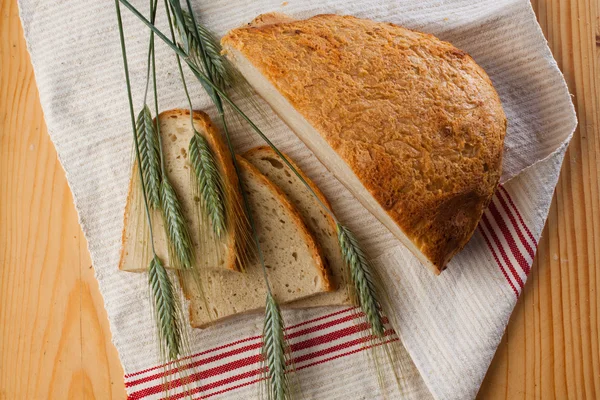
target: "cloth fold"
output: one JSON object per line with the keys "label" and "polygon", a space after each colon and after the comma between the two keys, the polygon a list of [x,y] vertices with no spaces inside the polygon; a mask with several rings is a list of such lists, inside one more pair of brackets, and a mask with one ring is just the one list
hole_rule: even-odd
{"label": "cloth fold", "polygon": [[[248,108],[252,118],[282,150],[288,153],[321,188],[339,216],[356,234],[389,286],[403,349],[403,398],[469,399],[476,394],[530,270],[569,139],[577,123],[566,85],[550,52],[528,1],[518,0],[427,0],[423,1],[345,0],[267,1],[238,0],[193,1],[198,17],[219,36],[264,12],[279,11],[301,19],[320,13],[348,14],[398,24],[434,34],[468,52],[487,71],[499,93],[509,121],[501,186],[471,241],[440,277],[434,277],[341,185],[270,110],[263,115]],[[49,132],[67,175],[109,317],[113,338],[126,373],[125,382],[130,398],[161,398],[165,368],[160,367],[145,274],[123,273],[117,270],[121,241],[122,220],[132,158],[132,143],[115,12],[112,2],[76,1],[46,2],[19,0],[21,15]],[[367,367],[366,343],[350,309],[329,308],[284,312],[304,398],[357,399],[382,397],[376,377]],[[245,315],[203,331],[187,329],[194,353],[185,369],[197,379],[197,396],[239,399],[256,397],[260,368],[259,352],[262,315]],[[148,32],[127,10],[123,11],[135,105],[141,107],[145,75]],[[174,54],[160,43],[156,50],[161,110],[187,106],[176,68]],[[195,107],[216,115],[199,84],[190,76],[188,80]],[[236,149],[242,151],[261,143],[255,136],[234,123]],[[388,382],[386,393],[391,399],[398,395],[397,386]],[[147,2],[138,0],[131,2],[147,14]],[[157,24],[166,31],[166,22],[161,12]]]}

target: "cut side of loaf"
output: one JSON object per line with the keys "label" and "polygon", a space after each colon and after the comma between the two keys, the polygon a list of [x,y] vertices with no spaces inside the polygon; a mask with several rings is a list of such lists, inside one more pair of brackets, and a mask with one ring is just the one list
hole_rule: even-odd
{"label": "cut side of loaf", "polygon": [[[350,305],[351,301],[348,290],[346,266],[342,258],[338,240],[335,222],[322,208],[318,201],[295,174],[290,170],[270,147],[262,146],[247,151],[243,156],[272,182],[280,188],[299,211],[304,222],[322,249],[325,262],[332,276],[332,280],[336,288],[334,292],[325,293],[309,298],[296,301],[285,306],[289,308],[301,308],[336,305]],[[287,155],[284,155],[302,176],[316,194],[321,202],[331,209],[330,203],[320,190]]]}
{"label": "cut side of loaf", "polygon": [[371,212],[427,266],[438,275],[452,257],[467,244],[500,180],[506,121],[499,97],[484,70],[466,53],[432,36],[393,25],[348,16],[322,15],[299,21],[271,14],[257,18],[251,25],[230,31],[221,41],[226,55],[255,89],[322,162],[356,197]]}
{"label": "cut side of loaf", "polygon": [[[275,298],[281,304],[334,290],[318,245],[303,222],[301,216],[282,191],[246,160],[238,156],[238,163],[244,188],[251,208],[260,244],[263,252],[269,280]],[[192,326],[201,328],[236,314],[250,312],[264,309],[266,296],[266,288],[261,264],[256,260],[247,265],[245,273],[229,271],[205,270],[202,276],[203,293],[193,285],[183,289],[190,302],[190,318]]]}
{"label": "cut side of loaf", "polygon": [[[189,111],[176,109],[161,113],[158,118],[168,179],[178,196],[195,251],[195,266],[200,269],[211,268],[233,270],[237,268],[237,258],[239,253],[236,249],[236,240],[240,231],[233,216],[233,207],[241,202],[237,177],[229,154],[218,132],[206,114],[195,110],[192,117],[195,129],[205,137],[217,163],[224,185],[227,204],[226,232],[221,239],[215,236],[208,220],[204,216],[200,204],[200,197],[191,190],[192,182],[195,177],[188,156],[189,143],[194,133]],[[152,254],[150,248],[147,220],[136,162],[134,163],[124,217],[123,242],[119,269],[126,271],[145,271],[148,267]],[[152,210],[152,219],[155,249],[157,254],[167,268],[173,267],[169,261],[167,236],[160,211]]]}

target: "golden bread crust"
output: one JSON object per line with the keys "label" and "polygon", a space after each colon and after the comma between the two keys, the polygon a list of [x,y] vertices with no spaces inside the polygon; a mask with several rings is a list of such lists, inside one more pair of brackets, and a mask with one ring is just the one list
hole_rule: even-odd
{"label": "golden bread crust", "polygon": [[488,76],[469,55],[432,35],[416,32],[388,23],[381,23],[348,16],[319,15],[305,20],[276,23],[271,16],[266,24],[258,24],[233,30],[223,40],[224,47],[233,47],[244,55],[321,135],[346,163],[368,191],[406,235],[439,271],[469,240],[500,179],[506,119],[498,96]]}
{"label": "golden bread crust", "polygon": [[[129,223],[130,208],[132,207],[134,186],[135,184],[135,179],[139,179],[137,168],[137,162],[134,162],[131,169],[131,175],[127,194],[126,203],[124,211],[123,224],[123,228],[121,236],[121,247],[118,266],[121,271],[126,269],[125,263],[126,253],[126,241],[127,227]],[[140,271],[144,271],[145,269],[140,268]]]}

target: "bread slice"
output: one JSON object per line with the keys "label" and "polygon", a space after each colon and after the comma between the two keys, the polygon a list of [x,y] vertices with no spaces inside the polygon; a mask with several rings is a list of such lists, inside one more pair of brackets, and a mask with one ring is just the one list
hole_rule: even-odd
{"label": "bread slice", "polygon": [[[233,270],[237,268],[237,259],[240,252],[236,250],[236,239],[240,234],[240,229],[233,216],[233,206],[241,203],[238,182],[231,158],[218,132],[204,112],[193,111],[194,128],[205,137],[214,155],[227,189],[225,193],[228,203],[226,233],[222,239],[216,238],[209,226],[209,221],[203,221],[199,203],[199,196],[193,194],[191,187],[191,179],[195,179],[188,156],[189,143],[194,133],[191,124],[190,111],[176,109],[161,113],[158,118],[168,178],[179,198],[195,250],[195,263],[198,268],[215,268]],[[147,269],[151,258],[147,219],[144,209],[143,198],[136,163],[134,163],[125,211],[121,254],[119,269],[126,271],[143,271]],[[155,250],[167,268],[171,267],[168,255],[168,244],[163,219],[158,211],[152,211],[152,218]]]}
{"label": "bread slice", "polygon": [[348,16],[322,15],[299,21],[269,15],[260,17],[252,24],[231,31],[222,39],[223,51],[249,82],[337,178],[397,237],[426,265],[437,274],[469,240],[500,179],[506,120],[499,97],[486,73],[464,52],[432,36],[393,25]]}
{"label": "bread slice", "polygon": [[[349,294],[349,288],[346,281],[348,277],[346,266],[342,258],[337,235],[336,225],[334,221],[322,208],[317,200],[295,174],[291,172],[274,151],[269,146],[260,146],[247,151],[243,156],[272,182],[281,189],[298,210],[305,224],[322,249],[325,263],[331,273],[333,284],[337,287],[335,291],[321,294],[313,297],[293,302],[286,306],[290,308],[301,308],[336,305],[348,305],[352,303]],[[317,195],[320,201],[331,209],[330,203],[320,190],[286,154],[285,156]]]}
{"label": "bread slice", "polygon": [[[275,299],[281,304],[333,290],[332,285],[317,243],[304,224],[300,215],[282,191],[246,160],[238,156],[242,181],[246,192],[267,268],[267,273]],[[202,278],[203,294],[193,285],[185,289],[186,296],[190,301],[190,319],[193,327],[204,327],[235,314],[261,310],[265,307],[266,289],[261,264],[257,260],[247,265],[246,273],[215,270],[205,270]]]}

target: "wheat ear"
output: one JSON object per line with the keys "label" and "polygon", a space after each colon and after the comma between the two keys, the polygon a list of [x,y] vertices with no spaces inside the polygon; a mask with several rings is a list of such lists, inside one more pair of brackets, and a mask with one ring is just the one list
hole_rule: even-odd
{"label": "wheat ear", "polygon": [[204,210],[211,220],[213,231],[217,237],[221,237],[225,232],[226,227],[223,183],[212,151],[205,137],[194,130],[194,134],[189,145],[189,153],[190,159],[198,184]]}
{"label": "wheat ear", "polygon": [[[200,24],[194,24],[194,20],[189,12],[182,10],[183,17],[185,21],[186,30],[186,34],[193,46],[188,54],[200,61],[201,53],[203,51],[207,62],[208,74],[213,77],[213,82],[221,88],[228,87],[230,82],[230,69],[227,65],[227,61],[221,56],[221,47],[219,43],[215,38],[210,31]],[[198,33],[200,42],[202,45],[201,47],[195,37],[196,27]]]}
{"label": "wheat ear", "polygon": [[363,313],[369,328],[364,333],[363,337],[367,338],[370,344],[369,353],[374,364],[380,389],[386,398],[386,389],[383,359],[392,367],[392,374],[398,389],[401,393],[405,390],[403,376],[406,371],[400,357],[401,347],[398,337],[394,338],[393,331],[385,328],[382,310],[390,310],[390,298],[377,271],[372,265],[361,248],[356,238],[352,232],[338,222],[337,226],[338,240],[342,252],[342,256],[346,264],[352,285],[350,289],[352,297]]}
{"label": "wheat ear", "polygon": [[161,177],[158,138],[153,120],[149,108],[145,105],[138,115],[136,123],[135,132],[139,145],[139,164],[144,177],[146,193],[150,207],[153,208],[158,208],[160,204],[160,181]]}
{"label": "wheat ear", "polygon": [[193,248],[185,219],[184,220],[183,214],[179,200],[175,191],[166,177],[162,180],[160,188],[162,209],[165,222],[165,228],[167,232],[169,240],[169,260],[173,267],[181,269],[191,269],[193,262]]}
{"label": "wheat ear", "polygon": [[371,271],[372,267],[369,261],[360,247],[357,240],[351,231],[337,222],[337,228],[338,240],[344,261],[350,272],[350,276],[355,290],[359,305],[364,313],[374,333],[378,337],[382,337],[385,330],[380,309],[374,279]]}
{"label": "wheat ear", "polygon": [[148,272],[150,286],[156,314],[159,326],[159,335],[161,342],[166,344],[167,350],[167,354],[170,360],[176,359],[180,353],[181,339],[181,335],[179,323],[177,316],[177,309],[175,299],[175,295],[172,284],[166,270],[156,255],[151,261]]}
{"label": "wheat ear", "polygon": [[266,300],[265,317],[263,332],[263,341],[262,352],[264,367],[263,372],[268,378],[268,385],[266,388],[266,398],[270,400],[285,400],[291,398],[290,383],[286,373],[288,361],[288,353],[284,333],[284,323],[278,306],[270,291],[268,291]]}

